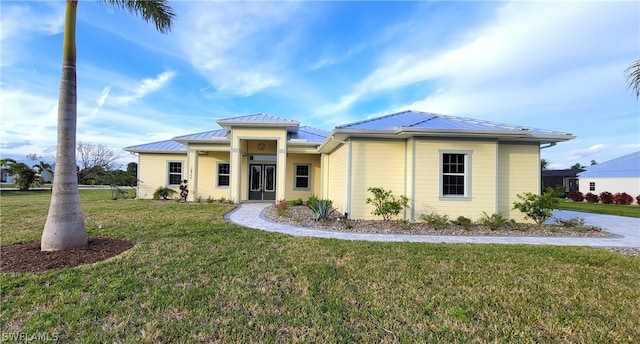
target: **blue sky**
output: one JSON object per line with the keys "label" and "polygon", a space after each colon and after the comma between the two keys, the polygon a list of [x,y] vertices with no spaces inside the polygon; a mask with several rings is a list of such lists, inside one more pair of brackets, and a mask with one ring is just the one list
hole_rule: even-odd
{"label": "blue sky", "polygon": [[[166,36],[155,31],[154,26],[129,13],[94,2],[80,0],[78,8],[77,40],[78,58],[78,140],[104,145],[118,151],[127,146],[169,139],[175,136],[217,129],[216,119],[262,112],[299,121],[303,124],[331,131],[334,126],[394,112],[410,109],[569,132],[578,138],[541,151],[551,168],[567,168],[577,162],[586,165],[592,160],[603,162],[640,149],[640,103],[627,87],[625,69],[640,56],[640,2],[525,2],[507,1],[473,2],[436,1],[406,2],[235,2],[171,1],[177,16],[173,31]],[[54,156],[64,10],[64,1],[1,1],[0,156],[21,158],[32,152],[47,157]],[[128,153],[122,152],[122,164],[136,159]]]}

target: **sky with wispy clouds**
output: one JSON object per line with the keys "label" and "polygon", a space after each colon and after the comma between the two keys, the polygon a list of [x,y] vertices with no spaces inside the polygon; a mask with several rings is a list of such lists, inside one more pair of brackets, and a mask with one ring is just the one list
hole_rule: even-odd
{"label": "sky with wispy clouds", "polygon": [[[640,56],[640,2],[584,1],[489,1],[318,2],[308,1],[245,2],[171,1],[177,16],[173,31],[166,35],[156,32],[154,26],[129,13],[96,2],[80,0],[77,20],[78,140],[101,144],[120,152],[123,147],[169,139],[176,136],[218,129],[217,119],[264,112],[329,131],[338,125],[409,109],[568,132],[578,138],[541,151],[551,168],[567,168],[576,163],[603,162],[640,149],[640,102],[627,87],[625,69]],[[1,1],[0,6],[1,31],[0,88],[0,156],[19,158],[32,152],[50,158],[55,152],[57,111],[65,1]],[[135,157],[123,151],[121,162],[135,161]]]}

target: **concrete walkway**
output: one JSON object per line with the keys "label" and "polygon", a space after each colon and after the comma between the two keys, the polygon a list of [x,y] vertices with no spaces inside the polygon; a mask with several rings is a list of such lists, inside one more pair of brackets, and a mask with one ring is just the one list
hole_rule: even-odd
{"label": "concrete walkway", "polygon": [[234,210],[225,216],[226,220],[242,226],[267,231],[299,236],[353,240],[389,242],[459,243],[478,243],[560,245],[602,247],[640,247],[640,219],[616,216],[592,214],[569,211],[554,211],[554,217],[564,219],[579,217],[584,219],[586,224],[601,227],[616,236],[608,238],[586,237],[530,237],[508,236],[462,236],[428,235],[378,234],[341,232],[308,228],[271,222],[265,218],[264,213],[271,203],[245,203],[240,205]]}

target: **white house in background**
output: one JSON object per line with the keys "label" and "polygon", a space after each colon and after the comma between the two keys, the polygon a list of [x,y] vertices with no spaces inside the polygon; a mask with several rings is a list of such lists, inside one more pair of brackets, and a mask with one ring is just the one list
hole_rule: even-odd
{"label": "white house in background", "polygon": [[596,194],[606,191],[613,193],[624,192],[634,197],[640,194],[640,151],[639,151],[615,159],[587,167],[585,171],[579,174],[579,190],[585,194],[590,192]]}

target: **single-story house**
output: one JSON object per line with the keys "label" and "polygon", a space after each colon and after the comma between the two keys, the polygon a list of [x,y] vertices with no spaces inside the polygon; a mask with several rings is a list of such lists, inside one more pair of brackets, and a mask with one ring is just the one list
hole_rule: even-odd
{"label": "single-story house", "polygon": [[506,217],[521,220],[523,215],[512,209],[517,194],[525,192],[539,193],[540,187],[540,149],[575,138],[571,134],[560,132],[416,111],[404,111],[335,127],[331,132],[300,125],[298,121],[265,114],[257,114],[216,120],[221,129],[175,137],[169,140],[127,147],[126,151],[136,153],[138,157],[138,198],[151,198],[156,188],[166,186],[177,189],[182,180],[187,180],[189,189],[188,200],[215,198],[225,198],[236,203],[248,201],[305,199],[311,195],[332,200],[334,207],[351,219],[372,219],[373,206],[366,203],[369,187],[381,187],[392,191],[395,196],[404,195],[410,199],[410,208],[400,217],[413,222],[422,214],[434,212],[454,218],[462,215],[477,220],[484,211],[488,214],[501,213]]}
{"label": "single-story house", "polygon": [[587,167],[584,172],[579,173],[580,190],[585,194],[589,192],[596,194],[606,191],[613,193],[624,192],[634,197],[640,194],[640,150],[608,161]]}
{"label": "single-story house", "polygon": [[541,172],[542,184],[541,192],[549,188],[555,188],[559,186],[563,186],[564,193],[568,195],[571,191],[579,190],[579,181],[578,174],[584,171],[584,169],[563,169],[559,170],[544,170]]}

